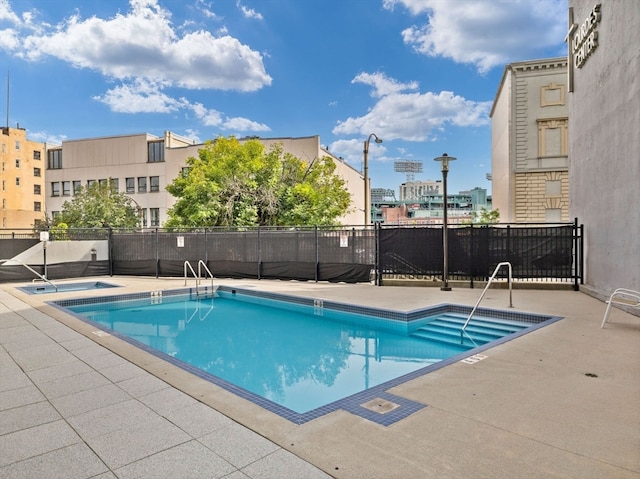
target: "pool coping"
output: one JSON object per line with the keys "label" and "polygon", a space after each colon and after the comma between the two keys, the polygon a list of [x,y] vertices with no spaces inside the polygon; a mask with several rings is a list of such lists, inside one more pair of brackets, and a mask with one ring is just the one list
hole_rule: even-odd
{"label": "pool coping", "polygon": [[[93,297],[75,298],[45,301],[49,305],[109,335],[117,338],[176,367],[225,390],[297,425],[303,424],[338,410],[343,410],[383,426],[390,426],[429,405],[403,398],[388,392],[388,390],[457,362],[482,357],[479,353],[513,340],[564,318],[560,316],[487,308],[477,308],[476,315],[490,315],[498,319],[531,323],[529,327],[406,374],[303,413],[296,412],[164,353],[125,335],[109,329],[67,309],[68,306],[106,302],[147,299],[160,302],[162,298],[187,295],[210,296],[219,291],[264,299],[283,301],[303,305],[371,316],[406,323],[437,314],[448,313],[469,314],[473,308],[465,305],[444,303],[404,312],[396,310],[355,305],[339,302],[221,285],[211,289],[205,286],[197,288],[190,287]],[[394,405],[390,410],[377,410],[364,406],[373,401],[383,401]]]}

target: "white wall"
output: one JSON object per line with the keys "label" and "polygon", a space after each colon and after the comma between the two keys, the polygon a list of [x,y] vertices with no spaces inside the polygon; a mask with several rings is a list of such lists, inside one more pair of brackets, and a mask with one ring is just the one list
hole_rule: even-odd
{"label": "white wall", "polygon": [[[571,215],[576,217],[585,225],[586,245],[586,289],[597,295],[608,294],[618,286],[640,291],[640,161],[640,9],[637,0],[608,0],[601,2],[601,21],[597,27],[598,45],[581,69],[574,68],[574,92],[569,94],[570,198]],[[570,0],[569,4],[574,7],[574,22],[581,25],[594,5],[594,0]]]}

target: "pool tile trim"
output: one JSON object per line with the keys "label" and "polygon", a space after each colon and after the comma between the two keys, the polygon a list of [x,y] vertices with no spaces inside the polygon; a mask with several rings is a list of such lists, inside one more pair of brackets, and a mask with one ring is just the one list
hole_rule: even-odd
{"label": "pool tile trim", "polygon": [[[71,306],[109,302],[146,299],[153,301],[160,298],[187,295],[199,295],[216,293],[204,287],[197,289],[193,288],[183,288],[170,290],[154,291],[88,298],[67,299],[46,302],[52,306],[147,352],[230,392],[298,425],[305,423],[340,409],[386,427],[395,423],[428,406],[391,394],[387,390],[516,338],[562,319],[562,317],[484,308],[478,308],[475,314],[479,316],[489,315],[497,319],[509,320],[530,323],[532,326],[425,367],[304,413],[298,413],[199,369],[175,358],[72,312],[66,308]],[[472,311],[472,307],[446,303],[407,312],[353,305],[331,301],[320,300],[323,308],[364,315],[407,323],[435,315],[449,312],[453,313],[468,314]],[[221,286],[213,289],[221,292],[288,302],[313,307],[318,305],[318,299],[231,287]],[[377,398],[383,398],[400,406],[384,415],[361,406],[362,404]]]}

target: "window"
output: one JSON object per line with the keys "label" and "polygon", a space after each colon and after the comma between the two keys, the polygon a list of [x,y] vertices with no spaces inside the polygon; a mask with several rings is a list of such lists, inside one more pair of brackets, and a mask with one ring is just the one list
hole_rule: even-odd
{"label": "window", "polygon": [[100,186],[106,186],[107,184],[107,179],[99,179],[98,182]]}
{"label": "window", "polygon": [[562,218],[562,210],[559,208],[547,208],[545,211],[545,221],[551,223],[557,223],[561,222]]}
{"label": "window", "polygon": [[70,196],[71,192],[70,190],[71,184],[71,182],[69,181],[63,181],[62,184],[62,195],[65,196]]}
{"label": "window", "polygon": [[6,199],[3,198],[2,201],[2,209],[5,210],[6,208]]}
{"label": "window", "polygon": [[58,182],[52,182],[51,185],[52,192],[51,196],[55,197],[60,196],[60,183]]}
{"label": "window", "polygon": [[36,160],[40,160],[41,158],[41,152],[39,151],[34,151],[33,155],[33,159]]}
{"label": "window", "polygon": [[81,188],[81,181],[77,180],[75,180],[72,182],[73,186],[73,194],[76,195],[78,194]]}
{"label": "window", "polygon": [[164,162],[164,140],[156,141],[148,142],[148,162]]}
{"label": "window", "polygon": [[41,169],[39,168],[34,168],[34,177],[40,177],[41,175]]}
{"label": "window", "polygon": [[160,190],[159,185],[159,176],[153,176],[149,178],[150,182],[150,191],[153,192],[157,192]]}
{"label": "window", "polygon": [[15,143],[15,147],[16,151],[19,151],[21,147],[21,143],[18,139]]}
{"label": "window", "polygon": [[147,220],[147,210],[148,209],[144,208],[140,210],[140,218],[142,223],[141,227],[146,227],[148,223]]}
{"label": "window", "polygon": [[117,178],[111,178],[111,184],[115,192],[119,192],[119,179]]}
{"label": "window", "polygon": [[3,142],[2,146],[2,150],[1,148],[2,153],[5,153],[6,151],[6,146]]}
{"label": "window", "polygon": [[138,177],[138,192],[141,193],[146,192],[147,190],[147,178],[145,177]]}
{"label": "window", "polygon": [[150,226],[159,226],[160,220],[159,208],[149,208],[150,212],[151,222]]}
{"label": "window", "polygon": [[16,186],[20,186],[20,177],[16,177],[15,184],[16,182]]}
{"label": "window", "polygon": [[96,183],[96,180],[90,179],[91,180],[87,180],[87,187],[91,187],[92,185]]}
{"label": "window", "polygon": [[34,211],[39,212],[41,211],[41,202],[34,202]]}
{"label": "window", "polygon": [[60,211],[52,211],[52,219],[54,220],[60,215]]}
{"label": "window", "polygon": [[126,185],[126,193],[135,193],[135,178],[134,178],[129,177],[128,179],[127,177],[125,181]]}
{"label": "window", "polygon": [[562,190],[561,191],[562,184],[561,180],[547,180],[546,183],[546,196],[548,197],[552,197],[561,196]]}
{"label": "window", "polygon": [[15,166],[18,170],[20,167],[20,159],[16,159],[15,162]]}
{"label": "window", "polygon": [[5,180],[2,180],[2,189],[4,192],[5,188]]}
{"label": "window", "polygon": [[6,167],[6,166],[5,162],[2,162],[2,171],[5,171]]}
{"label": "window", "polygon": [[190,169],[189,167],[182,167],[181,171],[182,177],[187,177]]}
{"label": "window", "polygon": [[48,158],[48,169],[62,169],[62,149],[57,149],[55,150],[50,150],[47,152]]}
{"label": "window", "polygon": [[37,184],[35,184],[34,187],[34,195],[40,195],[41,193],[41,185]]}

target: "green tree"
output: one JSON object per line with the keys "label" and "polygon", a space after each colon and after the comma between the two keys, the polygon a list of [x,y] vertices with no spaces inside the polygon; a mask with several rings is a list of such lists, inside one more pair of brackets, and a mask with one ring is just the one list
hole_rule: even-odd
{"label": "green tree", "polygon": [[116,192],[114,180],[110,179],[105,183],[96,182],[78,191],[72,201],[66,201],[63,205],[61,213],[54,218],[53,226],[66,225],[65,228],[87,228],[104,227],[125,228],[137,226],[139,218],[136,210],[131,204],[131,199],[124,194]]}
{"label": "green tree", "polygon": [[343,179],[335,174],[335,165],[331,159],[326,157],[307,162],[288,153],[284,153],[281,145],[275,145],[267,151],[259,140],[249,140],[242,144],[234,137],[219,137],[199,150],[198,158],[188,157],[186,172],[178,177],[165,189],[177,199],[168,213],[167,227],[249,226],[308,225],[336,225],[338,218],[346,213],[352,200]]}
{"label": "green tree", "polygon": [[472,211],[472,222],[479,224],[492,224],[497,223],[499,218],[500,214],[498,209],[494,210],[489,210],[483,206],[479,211]]}

